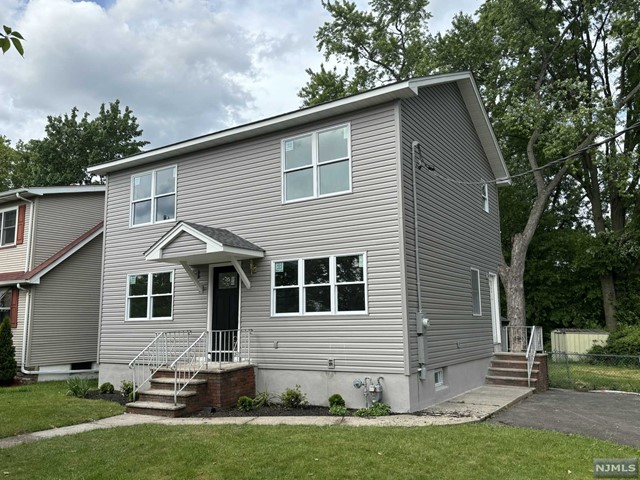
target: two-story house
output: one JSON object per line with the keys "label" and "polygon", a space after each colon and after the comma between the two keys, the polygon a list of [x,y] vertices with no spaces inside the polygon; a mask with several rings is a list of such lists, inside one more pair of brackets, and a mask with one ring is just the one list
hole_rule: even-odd
{"label": "two-story house", "polygon": [[[415,79],[166,146],[90,168],[90,172],[108,176],[100,331],[100,380],[115,383],[132,377],[129,366],[147,371],[173,365],[181,374],[249,362],[255,370],[256,390],[277,392],[299,384],[312,404],[326,404],[330,394],[340,393],[352,408],[365,404],[362,389],[353,388],[354,380],[369,377],[383,388],[381,399],[397,411],[415,411],[482,384],[496,344],[500,344],[497,271],[501,258],[497,186],[511,181],[471,73],[457,73]],[[146,388],[148,377],[140,377],[136,382]]]}
{"label": "two-story house", "polygon": [[37,375],[39,380],[66,378],[69,374],[96,372],[100,280],[105,186],[70,186],[29,188],[0,192],[0,321],[8,316],[11,324],[18,365],[24,375]]}

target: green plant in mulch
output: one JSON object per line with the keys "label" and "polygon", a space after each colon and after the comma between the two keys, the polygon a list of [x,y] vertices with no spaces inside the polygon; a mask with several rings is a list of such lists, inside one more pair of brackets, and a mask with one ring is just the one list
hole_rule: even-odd
{"label": "green plant in mulch", "polygon": [[134,386],[132,381],[123,380],[121,383],[120,390],[122,396],[127,397],[131,397],[133,390]]}
{"label": "green plant in mulch", "polygon": [[246,396],[242,396],[238,399],[237,404],[237,408],[242,411],[246,412],[250,411],[254,409],[254,401],[255,400],[250,397]]}
{"label": "green plant in mulch", "polygon": [[391,411],[390,406],[384,403],[379,402],[373,404],[368,408],[363,408],[358,410],[353,414],[356,416],[361,417],[382,416],[386,416],[390,415]]}
{"label": "green plant in mulch", "polygon": [[75,376],[76,377],[71,377],[67,380],[67,384],[68,390],[66,394],[68,396],[73,396],[79,398],[85,398],[87,394],[90,389],[90,381],[86,378]]}
{"label": "green plant in mulch", "polygon": [[254,402],[254,408],[270,407],[273,401],[274,396],[267,391],[259,392],[253,400]]}
{"label": "green plant in mulch", "polygon": [[294,388],[287,388],[283,393],[279,395],[280,402],[283,407],[288,408],[305,408],[308,404],[306,396],[301,390],[300,385],[296,385]]}
{"label": "green plant in mulch", "polygon": [[349,413],[346,407],[342,405],[336,405],[338,404],[331,406],[329,409],[329,413],[330,415],[341,416],[345,416]]}
{"label": "green plant in mulch", "polygon": [[113,385],[109,382],[105,382],[99,386],[99,390],[101,394],[113,394],[115,390]]}
{"label": "green plant in mulch", "polygon": [[346,404],[345,401],[341,395],[336,393],[336,394],[331,395],[328,400],[329,406],[329,407],[338,406],[343,406],[343,408]]}

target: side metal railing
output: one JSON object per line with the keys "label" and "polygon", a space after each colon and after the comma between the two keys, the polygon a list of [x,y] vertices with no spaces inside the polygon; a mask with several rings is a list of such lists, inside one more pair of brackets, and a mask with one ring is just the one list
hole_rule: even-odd
{"label": "side metal railing", "polygon": [[[534,338],[534,342],[532,346],[536,352],[543,352],[543,334],[542,327],[536,326],[504,326],[502,333],[502,352],[526,352],[530,343],[532,338]],[[534,336],[534,331],[536,332]]]}
{"label": "side metal railing", "polygon": [[198,338],[180,355],[172,362],[169,368],[174,371],[174,404],[177,404],[177,398],[179,393],[183,391],[202,369],[206,368],[208,362],[207,351],[207,332],[202,332]]}
{"label": "side metal railing", "polygon": [[157,333],[152,341],[129,363],[129,367],[132,371],[133,389],[133,398],[136,399],[136,394],[145,383],[149,381],[160,368],[167,367],[187,349],[192,344],[191,340],[192,334],[191,330],[177,330]]}
{"label": "side metal railing", "polygon": [[531,387],[531,375],[536,354],[539,345],[542,351],[542,334],[541,327],[532,326],[531,333],[528,344],[526,353],[527,365],[527,374],[528,386]]}
{"label": "side metal railing", "polygon": [[244,362],[251,363],[251,343],[252,329],[237,329],[233,330],[216,330],[210,331],[209,344],[210,359],[213,364],[218,363],[218,368],[222,368],[222,364]]}

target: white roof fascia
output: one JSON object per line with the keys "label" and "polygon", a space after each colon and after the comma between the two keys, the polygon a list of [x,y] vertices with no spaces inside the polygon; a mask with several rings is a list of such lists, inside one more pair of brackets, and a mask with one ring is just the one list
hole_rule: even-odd
{"label": "white roof fascia", "polygon": [[106,191],[106,185],[78,185],[76,186],[46,187],[35,187],[26,189],[27,191],[36,195],[60,194],[77,193],[83,193],[102,192]]}
{"label": "white roof fascia", "polygon": [[32,283],[39,284],[42,277],[55,268],[101,234],[103,233],[105,227],[101,227],[90,235],[84,239],[64,254],[34,276],[30,277],[27,283]]}

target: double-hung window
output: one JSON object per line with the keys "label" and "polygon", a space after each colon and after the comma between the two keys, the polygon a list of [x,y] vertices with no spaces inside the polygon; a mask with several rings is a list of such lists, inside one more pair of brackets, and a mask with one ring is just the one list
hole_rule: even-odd
{"label": "double-hung window", "polygon": [[317,131],[296,137],[283,140],[282,145],[282,166],[283,176],[282,180],[283,202],[293,201],[351,192],[351,157],[350,128],[348,124]]}
{"label": "double-hung window", "polygon": [[485,183],[481,185],[481,195],[483,208],[485,212],[489,213],[489,200],[488,185],[489,184]]}
{"label": "double-hung window", "polygon": [[326,314],[367,313],[366,267],[364,254],[351,254],[273,262],[272,283],[272,314],[277,315],[301,315]]}
{"label": "double-hung window", "polygon": [[0,247],[5,246],[10,246],[16,244],[17,223],[18,209],[12,209],[10,210],[0,211]]}
{"label": "double-hung window", "polygon": [[172,318],[173,296],[173,272],[159,272],[155,273],[132,274],[128,275],[127,290],[127,319],[134,320],[160,319],[167,320]]}
{"label": "double-hung window", "polygon": [[130,214],[132,226],[151,224],[174,220],[176,216],[176,167],[174,166],[134,175],[131,180],[131,210]]}
{"label": "double-hung window", "polygon": [[472,313],[474,316],[478,316],[482,315],[481,304],[480,279],[480,274],[479,270],[473,268],[470,270],[471,274],[471,279],[472,309]]}

